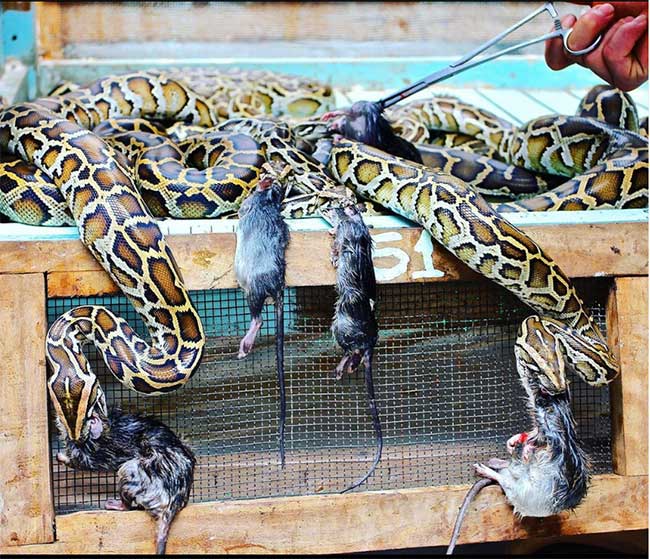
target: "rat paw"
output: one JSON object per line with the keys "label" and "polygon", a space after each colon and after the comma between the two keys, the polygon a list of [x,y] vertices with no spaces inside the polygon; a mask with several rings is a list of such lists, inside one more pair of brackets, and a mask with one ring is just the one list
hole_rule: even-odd
{"label": "rat paw", "polygon": [[104,508],[107,510],[112,510],[125,511],[130,509],[126,506],[121,499],[108,499],[104,504]]}
{"label": "rat paw", "polygon": [[497,458],[490,458],[487,463],[487,466],[495,470],[500,470],[508,467],[510,463],[506,460]]}
{"label": "rat paw", "polygon": [[57,461],[65,465],[69,465],[71,461],[70,460],[68,456],[66,454],[62,452],[57,452],[56,457]]}
{"label": "rat paw", "polygon": [[473,466],[476,472],[479,476],[487,478],[496,481],[499,474],[489,467],[480,463],[478,463]]}

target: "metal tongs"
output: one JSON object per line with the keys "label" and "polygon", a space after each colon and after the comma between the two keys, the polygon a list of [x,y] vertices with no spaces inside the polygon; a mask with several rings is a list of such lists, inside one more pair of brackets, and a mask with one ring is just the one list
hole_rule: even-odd
{"label": "metal tongs", "polygon": [[[417,82],[402,89],[376,102],[382,110],[432,85],[464,71],[509,53],[546,40],[562,36],[564,48],[571,55],[579,55],[588,53],[595,49],[603,36],[598,36],[594,43],[584,49],[578,50],[571,50],[568,45],[568,38],[574,28],[562,29],[560,18],[552,2],[548,2],[512,26],[445,68],[430,75]],[[554,30],[544,35],[512,46],[472,61],[477,56],[543,12],[547,12],[553,18]]]}

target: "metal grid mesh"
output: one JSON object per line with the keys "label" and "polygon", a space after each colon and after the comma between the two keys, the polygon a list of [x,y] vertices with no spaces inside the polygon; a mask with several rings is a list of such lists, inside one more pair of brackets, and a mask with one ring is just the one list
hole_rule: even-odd
{"label": "metal grid mesh", "polygon": [[[289,288],[285,294],[287,419],[286,437],[287,461],[284,470],[279,467],[277,436],[278,396],[274,350],[274,315],[272,307],[265,308],[264,325],[253,353],[242,362],[235,359],[239,340],[247,329],[250,314],[239,290],[197,291],[191,294],[203,320],[208,339],[202,366],[185,388],[166,396],[145,398],[126,389],[110,375],[92,347],[86,352],[111,405],[154,415],[188,439],[198,457],[192,498],[193,502],[340,491],[363,474],[373,459],[374,437],[361,375],[336,382],[332,374],[341,354],[329,331],[334,301],[334,287]],[[380,285],[378,300],[380,339],[375,356],[375,386],[384,435],[384,454],[375,474],[359,491],[466,483],[473,479],[471,463],[494,456],[505,457],[505,441],[510,435],[530,427],[514,363],[513,348],[518,325],[531,311],[503,289],[486,282]],[[596,473],[611,472],[609,390],[592,388],[577,379],[572,385],[575,417]],[[72,471],[53,460],[54,498],[57,512],[101,507],[105,499],[115,496],[114,474]],[[68,308],[83,304],[106,305],[144,334],[143,325],[124,296],[48,300],[48,318],[50,323]],[[607,280],[584,280],[577,285],[603,331]],[[53,456],[60,448],[51,425]]]}

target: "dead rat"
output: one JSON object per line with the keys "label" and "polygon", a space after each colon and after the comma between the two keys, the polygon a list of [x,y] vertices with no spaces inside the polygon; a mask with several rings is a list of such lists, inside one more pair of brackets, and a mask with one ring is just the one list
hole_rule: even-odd
{"label": "dead rat", "polygon": [[517,516],[524,517],[544,517],[575,508],[585,496],[589,482],[588,461],[577,436],[575,423],[571,410],[569,388],[553,395],[541,385],[538,376],[529,368],[519,373],[528,396],[528,405],[531,410],[535,426],[533,430],[515,435],[508,440],[506,447],[511,456],[509,461],[495,458],[488,461],[487,465],[477,463],[474,467],[477,473],[484,478],[475,483],[469,492],[459,511],[447,555],[453,552],[464,517],[471,501],[483,487],[495,482],[499,484]]}
{"label": "dead rat", "polygon": [[281,466],[285,461],[284,436],[286,406],[284,371],[284,325],[283,296],[286,264],[285,253],[289,239],[289,229],[281,214],[281,206],[284,196],[284,187],[279,184],[284,174],[276,178],[272,172],[267,172],[260,179],[254,192],[245,200],[240,209],[235,258],[235,272],[238,283],[244,291],[252,317],[249,329],[241,341],[238,358],[245,358],[253,347],[257,335],[262,325],[261,311],[267,299],[271,299],[275,305],[276,327],[276,361],[280,395],[279,439]]}
{"label": "dead rat", "polygon": [[323,211],[324,216],[332,223],[334,238],[331,255],[332,263],[337,271],[336,290],[337,298],[332,329],[334,337],[345,353],[335,371],[337,381],[344,373],[353,374],[363,362],[368,401],[377,443],[375,458],[370,469],[363,477],[342,492],[348,491],[363,484],[374,471],[381,457],[383,442],[381,426],[375,398],[372,373],[372,363],[373,353],[378,337],[378,327],[374,312],[376,296],[376,281],[372,259],[372,239],[358,209],[352,202],[342,207],[333,207]]}
{"label": "dead rat", "polygon": [[349,138],[377,148],[388,153],[422,164],[422,156],[413,144],[398,136],[393,130],[389,122],[382,114],[382,108],[380,104],[366,101],[358,101],[351,105],[348,109],[331,111],[321,116],[321,120],[330,121],[327,130],[330,134],[337,133]]}
{"label": "dead rat", "polygon": [[156,419],[139,415],[125,414],[115,408],[106,416],[96,410],[88,419],[83,438],[77,441],[70,439],[57,420],[61,437],[65,444],[65,451],[57,453],[57,460],[71,468],[83,470],[117,472],[120,498],[106,500],[105,508],[111,510],[145,509],[157,522],[156,553],[164,555],[170,526],[176,515],[188,502],[196,460],[190,448],[176,436],[172,430]]}

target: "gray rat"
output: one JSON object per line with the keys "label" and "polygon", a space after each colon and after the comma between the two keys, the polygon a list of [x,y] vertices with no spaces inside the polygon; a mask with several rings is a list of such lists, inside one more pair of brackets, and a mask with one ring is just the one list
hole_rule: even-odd
{"label": "gray rat", "polygon": [[447,555],[452,553],[465,515],[471,500],[484,487],[494,482],[499,484],[516,515],[523,517],[546,517],[577,507],[586,494],[589,482],[588,459],[578,438],[570,404],[570,393],[568,387],[554,395],[542,385],[538,376],[532,368],[520,368],[520,376],[528,397],[528,404],[535,427],[530,431],[515,435],[508,440],[506,445],[511,460],[492,458],[485,464],[474,464],[475,471],[482,477],[470,490],[459,512]]}
{"label": "gray rat", "polygon": [[252,349],[257,335],[262,325],[261,311],[268,298],[275,303],[276,327],[276,360],[280,394],[280,407],[279,432],[281,465],[284,465],[285,456],[284,443],[284,430],[286,414],[286,403],[284,373],[284,327],[283,294],[285,283],[286,258],[285,254],[289,239],[288,227],[281,214],[281,206],[284,196],[284,189],[280,182],[281,177],[276,178],[273,173],[266,172],[260,179],[255,190],[243,203],[239,211],[240,220],[237,231],[237,243],[235,257],[235,272],[237,280],[244,292],[252,317],[248,333],[241,339],[238,357],[244,359]]}
{"label": "gray rat", "polygon": [[145,509],[157,522],[156,553],[164,555],[170,526],[176,515],[188,503],[196,461],[193,451],[165,425],[156,419],[139,415],[125,414],[115,408],[107,416],[96,410],[88,419],[81,439],[76,441],[69,438],[65,430],[59,425],[61,437],[65,444],[65,450],[56,454],[58,461],[74,469],[116,472],[120,497],[116,499],[109,499],[105,504],[105,509],[114,510]]}

